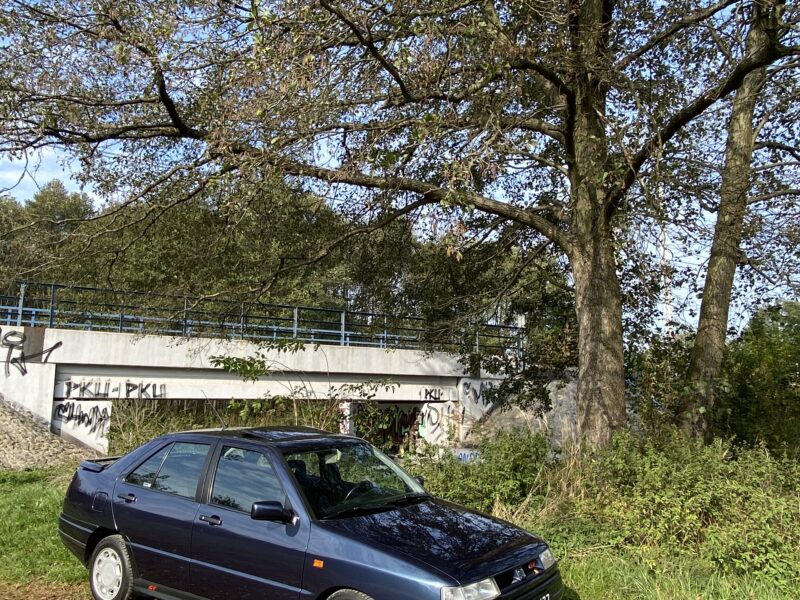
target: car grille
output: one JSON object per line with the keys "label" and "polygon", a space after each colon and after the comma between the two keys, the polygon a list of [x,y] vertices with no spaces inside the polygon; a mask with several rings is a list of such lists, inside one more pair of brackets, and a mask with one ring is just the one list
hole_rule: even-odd
{"label": "car grille", "polygon": [[[519,565],[513,568],[499,574],[494,577],[497,584],[501,591],[513,585],[514,574],[518,569],[522,569],[525,575],[524,581],[532,577],[530,576],[539,577],[534,574],[534,569],[528,568],[530,563],[536,562],[537,568],[541,570],[541,566],[538,560],[533,561],[529,561],[522,565]],[[540,576],[544,573],[540,573]]]}
{"label": "car grille", "polygon": [[[539,600],[549,594],[549,600],[559,600],[563,592],[563,587],[560,582],[560,574],[553,568],[550,572],[539,575],[540,576],[529,577],[519,582],[505,586],[501,586],[499,578],[503,575],[495,577],[499,587],[501,587],[501,595],[500,600]],[[508,582],[512,581],[509,577]]]}

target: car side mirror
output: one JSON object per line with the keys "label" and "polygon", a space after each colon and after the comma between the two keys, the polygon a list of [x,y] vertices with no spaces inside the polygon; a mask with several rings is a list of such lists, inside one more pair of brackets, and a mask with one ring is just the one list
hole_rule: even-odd
{"label": "car side mirror", "polygon": [[420,475],[421,476],[416,476],[414,479],[422,486],[424,487],[424,483],[425,483],[424,477]]}
{"label": "car side mirror", "polygon": [[282,503],[275,501],[261,501],[253,503],[251,510],[251,520],[271,521],[283,523],[288,523],[292,522],[295,516],[293,511],[284,507]]}

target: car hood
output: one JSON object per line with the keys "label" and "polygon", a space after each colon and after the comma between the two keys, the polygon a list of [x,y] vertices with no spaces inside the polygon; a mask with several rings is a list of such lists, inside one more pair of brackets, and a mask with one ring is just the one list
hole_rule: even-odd
{"label": "car hood", "polygon": [[546,547],[543,541],[524,530],[508,523],[442,500],[432,498],[420,503],[379,513],[317,522],[321,526],[356,541],[380,547],[382,551],[397,555],[402,554],[416,562],[423,562],[463,583],[470,583],[502,572],[528,562],[540,554]]}

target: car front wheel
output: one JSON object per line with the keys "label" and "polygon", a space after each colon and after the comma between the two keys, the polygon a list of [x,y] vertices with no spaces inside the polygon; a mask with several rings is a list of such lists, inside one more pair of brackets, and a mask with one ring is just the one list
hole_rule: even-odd
{"label": "car front wheel", "polygon": [[90,587],[95,600],[130,600],[133,596],[133,580],[130,556],[124,540],[120,535],[112,535],[100,540],[91,556],[89,567]]}
{"label": "car front wheel", "polygon": [[329,596],[327,600],[373,600],[372,598],[362,593],[355,590],[348,589],[344,589],[336,592]]}

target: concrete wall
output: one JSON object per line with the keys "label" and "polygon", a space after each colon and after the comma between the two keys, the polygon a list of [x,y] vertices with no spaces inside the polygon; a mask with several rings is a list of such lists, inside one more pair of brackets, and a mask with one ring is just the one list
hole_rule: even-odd
{"label": "concrete wall", "polygon": [[335,392],[347,399],[347,386],[388,378],[393,386],[376,388],[376,401],[395,404],[414,403],[421,411],[420,429],[423,438],[434,443],[459,442],[475,421],[492,409],[482,398],[482,389],[497,382],[487,378],[474,380],[466,377],[461,364],[451,355],[405,350],[330,346],[308,347],[293,353],[270,350],[262,352],[273,373],[257,382],[246,382],[213,366],[213,356],[251,357],[260,349],[247,341],[182,338],[39,328],[7,328],[0,332],[0,395],[8,402],[34,414],[51,424],[52,432],[75,439],[105,453],[110,419],[115,399],[255,399],[270,395],[300,395],[324,398]]}

